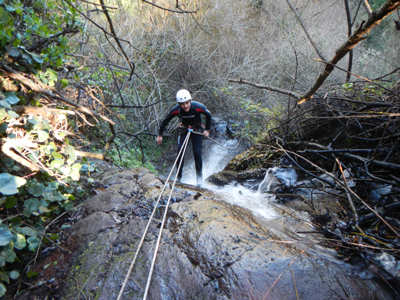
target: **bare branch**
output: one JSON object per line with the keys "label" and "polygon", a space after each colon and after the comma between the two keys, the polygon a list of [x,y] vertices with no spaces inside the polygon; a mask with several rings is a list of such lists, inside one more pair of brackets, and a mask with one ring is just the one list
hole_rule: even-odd
{"label": "bare branch", "polygon": [[305,26],[297,12],[289,0],[286,0],[291,10],[292,10],[300,24],[304,31],[307,37],[318,55],[321,59],[325,60],[323,55],[316,45],[315,43],[309,34]]}
{"label": "bare branch", "polygon": [[400,0],[387,0],[382,6],[371,15],[367,22],[362,22],[358,30],[355,32],[336,50],[335,55],[331,60],[329,64],[328,63],[315,81],[313,85],[301,98],[298,102],[298,104],[301,104],[308,100],[312,98],[313,96],[333,70],[335,65],[351,50],[360,42],[366,38],[365,35],[369,33],[376,25],[379,25],[382,20],[394,11],[400,7]]}
{"label": "bare branch", "polygon": [[[194,11],[175,10],[168,9],[157,5],[148,1],[144,0],[141,1],[148,4],[149,4],[160,9],[176,13],[189,13],[189,14],[193,13],[197,13],[198,10]],[[179,8],[179,5],[177,1],[176,7]]]}
{"label": "bare branch", "polygon": [[119,38],[118,40],[117,35],[114,28],[111,17],[110,17],[107,9],[105,9],[105,7],[104,0],[100,0],[101,6],[102,4],[102,9],[104,13],[105,14],[110,27],[110,29],[115,40],[123,55],[124,56],[127,63],[130,67],[132,73],[135,69],[135,65],[129,58],[121,44]]}
{"label": "bare branch", "polygon": [[20,73],[7,66],[0,64],[0,71],[13,78],[28,86],[33,90],[41,93],[45,95],[50,98],[58,100],[77,108],[79,110],[92,116],[96,116],[113,125],[116,123],[103,115],[98,114],[98,113],[88,109],[85,107],[67,99],[61,96],[56,95],[51,93],[42,87],[36,84],[29,79],[25,77]]}
{"label": "bare branch", "polygon": [[298,100],[302,99],[301,98],[301,95],[294,92],[278,88],[259,84],[250,82],[245,80],[239,79],[240,80],[234,79],[230,79],[227,81],[232,82],[233,82],[241,84],[246,84],[260,89],[264,89],[283,94],[290,96]]}
{"label": "bare branch", "polygon": [[372,15],[372,10],[368,2],[368,0],[362,0],[364,6],[367,12],[369,17],[373,16]]}

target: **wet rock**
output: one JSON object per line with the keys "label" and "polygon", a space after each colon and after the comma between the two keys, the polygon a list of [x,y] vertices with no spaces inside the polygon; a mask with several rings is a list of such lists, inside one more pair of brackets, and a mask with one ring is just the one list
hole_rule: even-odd
{"label": "wet rock", "polygon": [[[310,245],[313,241],[298,243],[300,236],[294,232],[300,230],[313,230],[307,223],[298,221],[307,215],[290,216],[295,214],[286,207],[281,218],[268,220],[257,217],[249,210],[224,202],[218,194],[200,189],[192,190],[191,186],[180,184],[175,189],[175,197],[181,199],[171,205],[168,214],[168,221],[164,229],[150,286],[148,299],[184,300],[189,299],[296,299],[297,294],[299,299],[393,299],[379,283],[373,279],[361,280],[353,275],[351,266],[337,261],[324,250]],[[143,199],[144,190],[151,191],[159,190],[156,178],[141,170],[135,170],[136,174],[125,188],[130,190],[136,188],[136,192],[127,197],[120,187],[117,179],[113,178],[114,185],[105,190],[102,200],[98,197],[87,203],[91,214],[75,225],[73,238],[79,242],[66,286],[59,292],[61,299],[76,299],[80,297],[88,299],[116,299],[147,224],[147,219],[131,215],[128,222],[117,222],[114,217],[129,218],[125,216],[95,210],[96,201],[104,208],[107,194],[110,202],[120,207],[132,203],[154,203],[154,199]],[[129,278],[122,299],[142,299],[160,227],[160,221],[153,221],[150,226],[132,273]],[[110,205],[107,209],[118,210]],[[159,210],[164,210],[164,206],[159,206]]]}

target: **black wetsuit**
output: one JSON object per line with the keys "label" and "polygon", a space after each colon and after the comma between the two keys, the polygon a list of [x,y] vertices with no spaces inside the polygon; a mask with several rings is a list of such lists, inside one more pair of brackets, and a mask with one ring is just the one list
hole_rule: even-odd
{"label": "black wetsuit", "polygon": [[[162,135],[166,127],[172,118],[178,116],[181,122],[182,126],[179,132],[178,145],[179,143],[178,153],[182,146],[188,132],[187,128],[191,128],[195,131],[199,132],[203,132],[205,130],[210,130],[211,124],[211,114],[204,105],[200,103],[195,101],[191,101],[191,106],[190,111],[186,112],[181,108],[179,104],[175,105],[170,111],[161,124],[159,131],[159,135]],[[202,179],[202,156],[201,152],[202,146],[203,135],[193,133],[191,136],[193,152],[195,163],[197,179],[197,183],[201,183]],[[181,180],[184,161],[182,161],[181,167],[178,172],[178,180]],[[202,123],[201,118],[201,113],[206,117],[206,121],[205,128]]]}

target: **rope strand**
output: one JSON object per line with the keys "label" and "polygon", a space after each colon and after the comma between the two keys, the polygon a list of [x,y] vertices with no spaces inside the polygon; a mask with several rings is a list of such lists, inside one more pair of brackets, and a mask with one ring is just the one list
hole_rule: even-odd
{"label": "rope strand", "polygon": [[[186,149],[190,135],[190,134],[188,134],[183,144],[184,145],[186,145],[186,146],[181,148],[174,163],[173,167],[172,167],[168,177],[161,191],[161,193],[155,205],[151,215],[145,229],[140,242],[137,249],[134,257],[132,261],[129,269],[125,277],[124,283],[123,284],[120,290],[117,300],[120,300],[128,280],[131,272],[132,272],[134,266],[140,250],[142,246],[148,230],[150,226],[151,222],[156,211],[160,200],[164,192],[166,187],[175,167],[180,156],[183,150],[187,151],[186,150]],[[183,152],[181,159],[181,162],[184,154],[184,153]],[[176,177],[174,183],[174,185],[176,181]],[[181,165],[180,161],[179,167]],[[171,188],[171,192],[172,194],[172,190]]]}

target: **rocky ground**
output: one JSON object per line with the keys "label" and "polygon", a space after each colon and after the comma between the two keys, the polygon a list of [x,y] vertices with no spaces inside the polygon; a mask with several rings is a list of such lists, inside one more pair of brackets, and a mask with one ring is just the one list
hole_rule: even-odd
{"label": "rocky ground", "polygon": [[[335,253],[316,244],[317,234],[296,234],[295,231],[313,231],[312,223],[298,221],[302,214],[284,206],[278,206],[279,218],[269,220],[254,216],[249,210],[226,202],[221,195],[204,189],[178,184],[174,189],[173,199],[161,241],[148,295],[149,299],[346,299],[396,299],[388,286],[365,266],[357,267],[336,259]],[[41,272],[39,277],[23,283],[25,290],[15,299],[116,299],[153,208],[164,183],[146,169],[123,170],[112,170],[96,175],[99,182],[96,192],[69,220],[71,228],[65,231],[64,241],[57,247],[42,250],[42,256],[34,268]],[[167,197],[163,196],[132,272],[124,290],[122,299],[142,299]]]}

